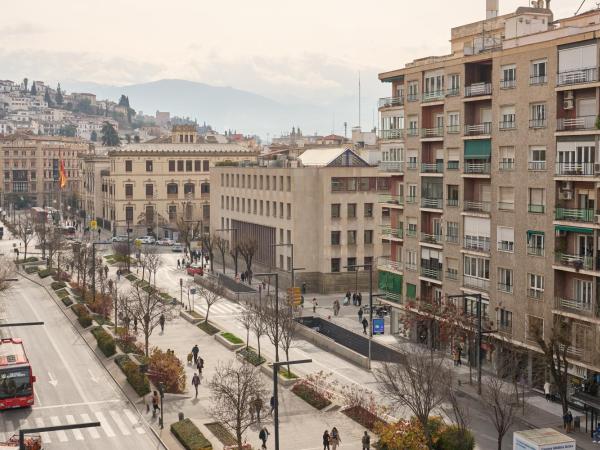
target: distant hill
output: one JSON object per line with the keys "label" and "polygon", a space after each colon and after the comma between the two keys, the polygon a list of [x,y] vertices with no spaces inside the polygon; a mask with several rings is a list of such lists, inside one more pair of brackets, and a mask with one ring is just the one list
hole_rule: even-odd
{"label": "distant hill", "polygon": [[304,134],[329,134],[335,117],[336,125],[336,132],[343,135],[343,120],[348,122],[348,134],[355,121],[356,112],[352,110],[355,100],[351,97],[342,99],[327,107],[309,104],[284,104],[257,94],[229,87],[219,87],[197,82],[174,79],[165,79],[152,82],[123,86],[113,86],[94,83],[63,81],[62,86],[69,92],[79,92],[83,91],[95,93],[99,99],[107,98],[117,101],[122,93],[129,96],[131,106],[138,111],[142,110],[145,114],[154,115],[156,110],[169,111],[172,115],[187,116],[198,119],[199,123],[206,121],[218,130],[230,129],[247,134],[257,134],[265,138],[268,133],[273,136],[289,130],[294,126],[300,126]]}

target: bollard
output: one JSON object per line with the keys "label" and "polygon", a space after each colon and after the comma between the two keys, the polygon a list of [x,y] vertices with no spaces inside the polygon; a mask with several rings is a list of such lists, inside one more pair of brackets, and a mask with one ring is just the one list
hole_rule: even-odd
{"label": "bollard", "polygon": [[184,414],[183,412],[179,412],[178,415],[178,417],[179,421],[183,421],[184,419]]}

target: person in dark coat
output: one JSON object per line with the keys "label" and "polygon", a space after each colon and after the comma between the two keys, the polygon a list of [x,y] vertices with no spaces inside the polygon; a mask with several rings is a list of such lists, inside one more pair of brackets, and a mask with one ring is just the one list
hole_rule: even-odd
{"label": "person in dark coat", "polygon": [[330,450],[330,436],[328,430],[325,430],[322,437],[323,441],[323,450]]}
{"label": "person in dark coat", "polygon": [[362,322],[363,330],[363,334],[367,334],[367,329],[369,324],[366,318],[363,318]]}

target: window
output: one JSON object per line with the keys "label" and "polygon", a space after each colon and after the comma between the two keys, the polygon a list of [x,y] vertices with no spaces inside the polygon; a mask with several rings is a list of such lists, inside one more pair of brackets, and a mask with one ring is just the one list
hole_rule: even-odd
{"label": "window", "polygon": [[416,271],[417,267],[417,255],[416,251],[412,250],[407,250],[406,253],[406,269],[412,271]]}
{"label": "window", "polygon": [[209,172],[210,163],[209,160],[203,160],[203,172]]}
{"label": "window", "polygon": [[513,293],[513,270],[504,268],[498,268],[498,290],[504,292],[509,293]]}
{"label": "window", "polygon": [[340,245],[340,236],[341,232],[339,231],[331,231],[331,245],[336,245],[334,246]]}
{"label": "window", "polygon": [[206,182],[202,183],[201,184],[201,194],[209,194],[210,192],[210,184]]}
{"label": "window", "polygon": [[424,84],[424,98],[436,98],[441,95],[443,98],[443,94],[444,76],[442,72],[436,71],[425,73]]}
{"label": "window", "polygon": [[350,245],[356,245],[356,230],[348,230],[347,233],[347,244]]}
{"label": "window", "polygon": [[175,160],[169,160],[168,163],[168,168],[169,172],[174,172],[176,164],[175,165]]}
{"label": "window", "polygon": [[291,209],[291,204],[289,203],[286,204],[287,215],[288,216],[286,216],[288,220],[291,220],[292,216]]}
{"label": "window", "polygon": [[133,198],[133,184],[125,184],[125,193],[126,199],[129,199]]}
{"label": "window", "polygon": [[448,96],[452,96],[459,95],[460,91],[460,75],[458,74],[452,74],[448,76],[448,89],[447,94]]}
{"label": "window", "polygon": [[530,108],[531,114],[530,124],[530,128],[541,128],[546,127],[546,103],[536,103],[535,104],[531,104]]}
{"label": "window", "polygon": [[532,298],[539,299],[543,297],[544,287],[544,276],[540,275],[528,273],[527,275],[528,281],[528,296]]}
{"label": "window", "polygon": [[127,221],[132,222],[133,220],[133,207],[131,206],[127,206],[125,209],[126,222]]}
{"label": "window", "polygon": [[356,268],[357,262],[355,257],[350,257],[348,258],[347,259],[347,269],[350,273],[351,272],[357,271],[357,266]]}
{"label": "window", "polygon": [[464,282],[465,286],[473,287],[483,289],[488,289],[489,285],[489,272],[490,260],[484,258],[464,255],[463,267],[464,275]]}
{"label": "window", "polygon": [[414,203],[416,202],[417,190],[417,185],[415,184],[409,184],[408,187],[408,192],[407,203]]}
{"label": "window", "polygon": [[501,119],[499,126],[499,129],[503,130],[514,129],[516,126],[516,120],[515,105],[510,105],[508,106],[502,106],[500,111]]}
{"label": "window", "polygon": [[410,81],[409,83],[408,81],[407,92],[407,100],[410,101],[417,101],[418,99],[419,92],[418,87],[418,82],[416,81]]}
{"label": "window", "polygon": [[544,256],[544,238],[545,236],[543,232],[535,231],[527,231],[527,254],[533,256]]}
{"label": "window", "polygon": [[364,244],[367,245],[373,244],[373,230],[364,230]]}
{"label": "window", "polygon": [[457,185],[447,185],[447,202],[448,206],[458,206],[459,204],[459,186]]}
{"label": "window", "polygon": [[177,218],[177,209],[176,205],[168,205],[168,211],[169,221],[172,222],[176,220]]}
{"label": "window", "polygon": [[546,147],[533,146],[535,147],[530,147],[529,152],[529,157],[528,168],[529,170],[538,171],[546,170]]}
{"label": "window", "polygon": [[177,195],[178,193],[178,185],[175,183],[171,183],[167,184],[167,194],[170,195]]}
{"label": "window", "polygon": [[331,261],[331,272],[333,273],[340,272],[340,258],[332,258]]}
{"label": "window", "polygon": [[152,198],[154,193],[153,184],[146,184],[145,187],[146,197],[148,198]]}
{"label": "window", "polygon": [[130,160],[126,160],[125,163],[125,172],[132,172],[132,161]]}
{"label": "window", "polygon": [[499,187],[499,191],[498,208],[500,210],[514,210],[514,187]]}
{"label": "window", "polygon": [[194,163],[194,171],[196,172],[200,172],[201,170],[201,161],[199,160],[195,160]]}
{"label": "window", "polygon": [[[177,163],[177,171],[181,172],[182,171],[184,170],[184,161],[182,160],[178,160]],[[227,179],[229,180],[229,174],[227,174]],[[229,186],[229,181],[228,181],[227,185]]]}
{"label": "window", "polygon": [[373,203],[365,203],[364,206],[364,217],[373,217]]}
{"label": "window", "polygon": [[356,218],[356,204],[354,203],[350,203],[348,204],[347,205],[347,216],[349,219]]}
{"label": "window", "polygon": [[460,150],[456,148],[449,148],[448,151],[448,159],[447,168],[450,170],[458,170],[460,165]]}
{"label": "window", "polygon": [[195,192],[195,184],[193,183],[185,183],[184,186],[184,194],[192,194],[192,196]]}
{"label": "window", "polygon": [[547,82],[547,59],[532,61],[531,66],[530,84],[532,85],[543,84]]}
{"label": "window", "polygon": [[497,247],[499,251],[508,252],[514,252],[514,229],[511,227],[505,227],[497,226],[497,237],[498,247]]}
{"label": "window", "polygon": [[447,116],[448,126],[447,132],[450,133],[459,133],[460,131],[460,113],[458,112],[449,112]]}
{"label": "window", "polygon": [[459,241],[459,223],[457,222],[447,222],[446,225],[447,230],[446,231],[447,241],[453,243],[458,243]]}
{"label": "window", "polygon": [[418,115],[408,116],[408,135],[411,136],[417,136],[418,134]]}
{"label": "window", "polygon": [[417,164],[418,156],[417,150],[408,150],[407,154],[408,164],[408,169],[415,169],[417,168]]}
{"label": "window", "polygon": [[340,213],[341,205],[338,203],[334,204],[331,204],[331,218],[340,218]]}
{"label": "window", "polygon": [[410,283],[406,283],[406,292],[407,298],[416,299],[416,285]]}
{"label": "window", "polygon": [[408,223],[407,236],[413,236],[413,237],[417,235],[417,219],[415,218],[408,218]]}
{"label": "window", "polygon": [[516,66],[513,64],[509,65],[501,66],[501,80],[500,84],[501,88],[506,89],[512,88],[516,87]]}
{"label": "window", "polygon": [[370,267],[368,266],[373,266],[373,257],[371,256],[365,256],[363,259],[363,263],[366,268]]}
{"label": "window", "polygon": [[498,325],[500,330],[503,331],[511,331],[512,329],[512,312],[505,309],[500,309],[498,312]]}
{"label": "window", "polygon": [[153,170],[153,161],[151,160],[146,160],[146,172],[152,172]]}
{"label": "window", "polygon": [[515,160],[515,148],[512,146],[501,146],[499,149],[499,171],[510,171],[514,170]]}
{"label": "window", "polygon": [[545,209],[545,189],[541,188],[529,188],[529,193],[528,212],[540,214],[544,213]]}
{"label": "window", "polygon": [[292,240],[291,237],[291,230],[287,230],[286,233],[287,243],[290,244]]}

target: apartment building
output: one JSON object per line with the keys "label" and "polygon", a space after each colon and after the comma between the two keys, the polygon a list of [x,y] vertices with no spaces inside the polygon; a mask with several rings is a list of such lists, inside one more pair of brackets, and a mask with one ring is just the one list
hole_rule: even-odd
{"label": "apartment building", "polygon": [[[79,202],[80,184],[79,159],[90,151],[90,145],[75,138],[40,136],[18,133],[0,138],[0,164],[2,168],[2,204],[14,203],[16,207],[37,206],[53,206],[60,210],[58,202],[62,202],[65,211],[69,209],[77,209]],[[67,186],[61,191],[58,187],[58,177],[59,165],[63,161],[67,177]]]}
{"label": "apartment building", "polygon": [[108,156],[108,151],[113,147],[108,147],[96,146],[92,151],[81,158],[79,162],[82,182],[81,183],[81,199],[80,208],[87,224],[91,220],[96,220],[100,227],[104,227],[104,213],[106,210],[106,206],[104,202],[103,179],[109,176],[110,172],[110,160]]}
{"label": "apartment building", "polygon": [[380,173],[376,166],[371,166],[355,152],[346,148],[307,149],[299,158],[274,161],[261,161],[261,165],[211,168],[211,229],[234,245],[237,239],[254,239],[258,243],[253,272],[277,270],[280,274],[280,286],[289,287],[291,268],[303,268],[294,274],[297,287],[305,281],[308,291],[325,293],[361,290],[363,294],[368,289],[369,273],[363,270],[354,271],[356,265],[372,265],[374,289],[377,281],[375,266],[376,258],[389,251],[383,248],[379,232],[382,218],[382,209],[378,202],[378,195],[388,191],[388,175]]}
{"label": "apartment building", "polygon": [[[563,322],[570,326],[573,344],[569,351],[572,375],[580,377],[600,372],[600,247],[600,219],[597,202],[600,185],[599,128],[598,32],[600,28],[599,9],[555,21],[546,1],[535,2],[535,7],[522,7],[509,14],[497,16],[498,1],[488,1],[487,19],[451,29],[451,54],[418,59],[397,70],[379,74],[379,79],[391,86],[391,96],[379,100],[382,159],[379,170],[391,174],[389,194],[381,200],[391,212],[391,225],[384,235],[391,243],[390,258],[379,259],[380,287],[388,293],[387,301],[395,307],[392,328],[436,345],[436,330],[425,320],[408,330],[402,328],[407,308],[421,311],[453,294],[482,294],[483,317],[492,341],[482,349],[488,362],[498,363],[500,340],[525,352],[530,369],[539,362],[539,349],[533,337],[533,329],[541,326],[548,337],[554,323]],[[470,298],[459,303],[465,315],[476,315],[478,302]]]}

